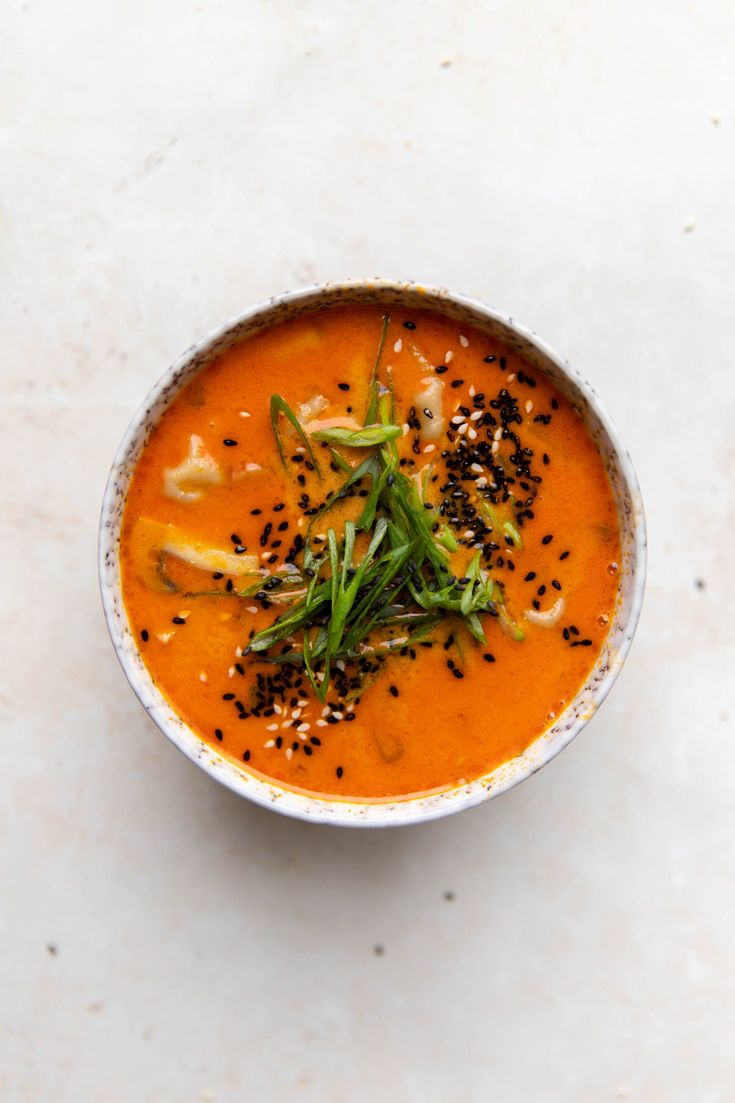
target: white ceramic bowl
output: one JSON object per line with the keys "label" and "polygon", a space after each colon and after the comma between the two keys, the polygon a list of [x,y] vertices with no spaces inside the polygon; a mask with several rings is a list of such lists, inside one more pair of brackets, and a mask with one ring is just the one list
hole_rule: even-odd
{"label": "white ceramic bowl", "polygon": [[[239,315],[201,339],[165,372],[136,413],[115,456],[103,501],[99,542],[99,568],[104,611],[115,650],[129,682],[147,712],[173,744],[212,777],[252,801],[296,818],[345,826],[384,826],[414,823],[447,815],[486,801],[524,780],[558,754],[581,730],[608,694],[627,655],[640,613],[645,581],[646,547],[645,522],[638,483],[628,452],[590,385],[535,334],[473,298],[419,285],[379,279],[313,286],[278,296]],[[519,351],[530,365],[546,373],[579,411],[598,446],[609,473],[615,497],[622,538],[620,596],[605,645],[585,685],[558,718],[522,754],[477,780],[436,794],[397,801],[377,802],[344,801],[307,796],[258,778],[208,744],[186,725],[153,683],[141,657],[127,618],[120,587],[119,552],[121,520],[130,479],[142,449],[161,414],[185,384],[218,354],[247,335],[317,308],[338,304],[376,303],[434,310],[477,329]]]}

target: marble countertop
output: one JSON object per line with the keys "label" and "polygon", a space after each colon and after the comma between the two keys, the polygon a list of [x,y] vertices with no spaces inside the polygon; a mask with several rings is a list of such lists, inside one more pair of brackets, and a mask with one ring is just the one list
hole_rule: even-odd
{"label": "marble countertop", "polygon": [[[330,1103],[481,1101],[727,1103],[734,1098],[735,729],[725,673],[735,670],[733,584],[735,374],[729,362],[735,285],[735,79],[732,61],[735,9],[727,2],[568,5],[565,0],[335,5],[322,0],[103,5],[18,0],[4,10],[0,102],[0,316],[4,338],[0,408],[3,656],[0,793],[0,1096],[5,1103],[227,1103],[246,1099]],[[139,400],[168,363],[204,331],[250,303],[309,281],[374,274],[423,280],[475,294],[524,322],[563,351],[594,384],[630,445],[646,500],[650,541],[649,584],[639,635],[613,694],[580,738],[542,772],[496,802],[448,820],[398,831],[350,832],[295,823],[248,805],[201,774],[160,737],[127,689],[108,641],[96,586],[96,521],[114,448]]]}

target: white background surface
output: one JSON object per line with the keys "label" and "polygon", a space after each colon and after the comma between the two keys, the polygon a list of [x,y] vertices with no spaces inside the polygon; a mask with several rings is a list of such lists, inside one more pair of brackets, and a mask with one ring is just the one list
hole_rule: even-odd
{"label": "white background surface", "polygon": [[[733,294],[735,290],[735,8],[730,0],[683,4],[680,0],[304,3],[5,0],[0,45],[0,185],[2,720],[0,787],[0,1097],[4,1103],[185,1103],[192,1101],[424,1101],[728,1103],[735,1097],[734,997],[735,731],[725,673],[733,663]],[[566,354],[596,386],[629,443],[641,480],[650,523],[650,580],[639,637],[611,698],[580,739],[540,774],[498,801],[457,818],[399,832],[351,833],[285,821],[220,789],[164,742],[129,693],[106,636],[96,588],[96,513],[114,448],[138,402],[166,365],[203,331],[254,301],[313,280],[373,274],[422,279],[478,295],[534,328]]]}

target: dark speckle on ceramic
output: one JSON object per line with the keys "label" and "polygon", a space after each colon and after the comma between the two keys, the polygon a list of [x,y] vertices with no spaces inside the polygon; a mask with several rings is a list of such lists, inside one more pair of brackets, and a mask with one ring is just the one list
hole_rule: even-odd
{"label": "dark speckle on ceramic", "polygon": [[[591,386],[565,361],[530,331],[476,300],[444,290],[380,279],[314,286],[278,296],[235,317],[194,345],[163,375],[136,414],[115,456],[103,501],[99,538],[99,570],[104,611],[116,653],[134,692],[163,733],[190,759],[232,790],[260,804],[297,818],[346,826],[385,826],[413,823],[443,816],[482,802],[521,782],[546,764],[574,738],[604,700],[620,670],[631,644],[642,604],[646,563],[646,536],[642,502],[633,466],[625,447]],[[616,501],[622,541],[619,599],[606,642],[586,684],[557,720],[522,753],[483,778],[428,796],[378,803],[346,802],[307,796],[273,785],[219,754],[186,725],[156,688],[143,662],[127,620],[120,587],[119,548],[121,521],[131,474],[157,420],[186,383],[219,354],[248,335],[313,310],[338,304],[370,304],[436,310],[459,323],[467,324],[517,350],[531,366],[547,374],[578,411],[591,432],[606,465]]]}

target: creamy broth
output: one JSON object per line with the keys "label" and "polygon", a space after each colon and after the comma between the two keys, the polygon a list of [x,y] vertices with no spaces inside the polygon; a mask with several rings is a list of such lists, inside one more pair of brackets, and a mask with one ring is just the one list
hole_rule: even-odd
{"label": "creamy broth", "polygon": [[[372,446],[333,439],[360,431],[371,401],[371,378],[384,325],[380,306],[330,308],[274,327],[240,342],[200,372],[162,416],[141,454],[127,495],[121,545],[123,593],[131,626],[155,683],[192,729],[246,769],[294,789],[346,798],[382,799],[442,789],[478,777],[521,752],[564,711],[594,666],[614,611],[618,590],[619,534],[612,492],[601,457],[576,411],[543,374],[498,342],[434,313],[391,308],[379,365],[382,417],[399,435]],[[365,475],[332,510],[324,508],[359,464],[395,450],[396,481],[387,484],[367,534],[357,533],[351,569],[358,569],[390,494],[404,489],[425,513],[422,523],[455,580],[458,602],[465,589],[494,597],[470,622],[461,610],[424,609],[404,589],[397,596],[395,619],[359,641],[350,657],[330,663],[328,688],[320,700],[325,664],[318,661],[309,682],[301,628],[262,651],[248,651],[276,618],[288,616],[309,586],[303,544],[319,562],[317,582],[330,586],[329,529],[342,557],[346,522],[358,520],[373,489],[373,475]],[[307,630],[312,647],[330,623],[328,606]],[[400,541],[391,528],[375,555],[379,558]],[[300,429],[271,402],[281,395]],[[434,584],[423,575],[424,601]],[[359,591],[352,613],[367,593]]]}

